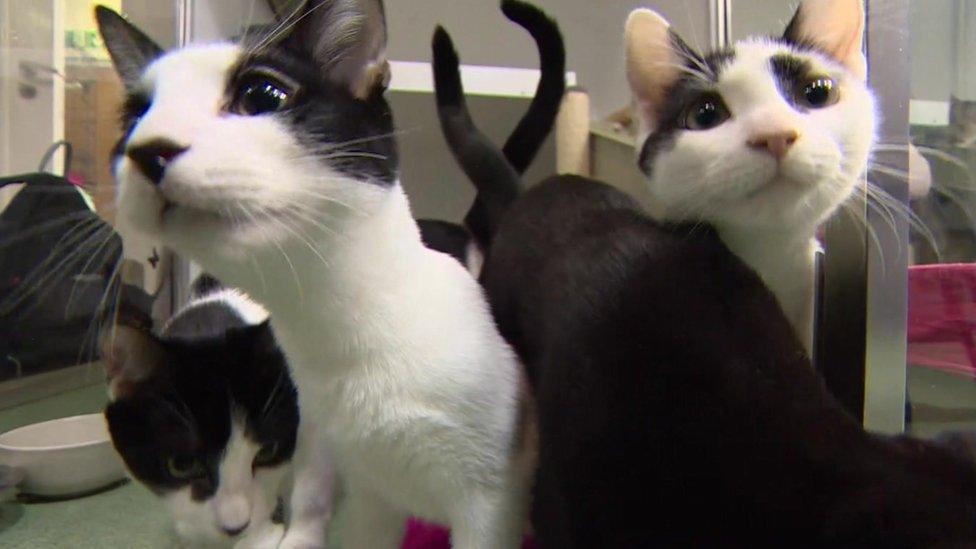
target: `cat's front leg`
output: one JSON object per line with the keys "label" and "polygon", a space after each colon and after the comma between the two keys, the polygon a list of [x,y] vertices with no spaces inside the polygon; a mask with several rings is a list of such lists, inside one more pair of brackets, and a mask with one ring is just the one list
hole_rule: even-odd
{"label": "cat's front leg", "polygon": [[321,433],[316,432],[315,427],[303,419],[299,427],[298,442],[293,459],[293,478],[288,500],[289,515],[288,526],[279,546],[282,549],[321,549],[326,547],[329,525],[332,513],[332,502],[335,480],[331,453]]}
{"label": "cat's front leg", "polygon": [[452,532],[451,536],[452,546],[458,549],[516,549],[520,547],[524,533],[527,496],[518,486],[511,486],[499,490],[477,494],[456,505],[452,513],[451,522]]}
{"label": "cat's front leg", "polygon": [[339,546],[343,549],[398,549],[402,543],[408,514],[383,500],[367,490],[357,488],[354,484],[350,484],[344,501],[339,531]]}

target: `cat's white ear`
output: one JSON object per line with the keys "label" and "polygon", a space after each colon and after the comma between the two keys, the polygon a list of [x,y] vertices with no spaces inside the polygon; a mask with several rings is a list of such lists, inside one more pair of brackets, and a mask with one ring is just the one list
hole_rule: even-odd
{"label": "cat's white ear", "polygon": [[95,8],[95,16],[100,33],[114,65],[126,88],[131,88],[137,84],[145,68],[154,60],[163,54],[163,50],[151,39],[147,35],[127,21],[121,15],[108,8],[100,5]]}
{"label": "cat's white ear", "polygon": [[631,13],[626,23],[625,36],[626,67],[628,79],[634,98],[635,110],[643,125],[642,131],[646,133],[654,130],[658,122],[656,118],[659,107],[666,97],[667,90],[680,78],[682,66],[684,62],[676,48],[675,40],[680,40],[670,29],[670,24],[657,12],[647,9],[637,9]]}
{"label": "cat's white ear", "polygon": [[387,34],[384,9],[382,0],[307,0],[298,10],[286,19],[296,21],[294,28],[285,39],[316,60],[328,80],[346,86],[356,98],[365,99],[377,92],[382,92],[389,85],[390,69],[386,54]]}
{"label": "cat's white ear", "polygon": [[784,39],[795,44],[811,45],[824,52],[846,66],[849,71],[862,80],[866,79],[867,65],[863,50],[863,42],[865,23],[865,16],[863,0],[804,0],[784,33]]}
{"label": "cat's white ear", "polygon": [[138,383],[146,379],[161,363],[163,356],[162,347],[152,334],[145,330],[121,325],[105,327],[100,338],[101,355],[106,374],[109,396],[112,401],[128,396]]}

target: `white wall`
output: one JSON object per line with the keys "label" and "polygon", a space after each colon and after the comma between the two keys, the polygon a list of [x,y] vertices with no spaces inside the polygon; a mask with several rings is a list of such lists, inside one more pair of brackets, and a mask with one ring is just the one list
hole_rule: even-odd
{"label": "white wall", "polygon": [[[627,103],[629,96],[624,75],[622,33],[625,20],[631,10],[642,5],[655,8],[662,12],[689,43],[707,47],[709,42],[709,0],[534,0],[537,4],[557,19],[566,37],[569,70],[577,71],[579,83],[591,93],[594,115],[606,115]],[[538,67],[538,60],[535,45],[526,33],[503,17],[496,0],[385,0],[390,39],[389,54],[392,60],[429,62],[430,58],[430,38],[436,25],[441,23],[451,32],[465,64],[529,68]],[[212,40],[236,34],[248,23],[268,21],[270,13],[264,2],[251,0],[196,0],[193,4],[193,33],[195,40]]]}
{"label": "white wall", "polygon": [[[594,115],[603,116],[625,105],[630,100],[624,73],[622,34],[627,15],[636,7],[645,6],[659,10],[671,21],[675,29],[691,44],[708,45],[710,33],[708,0],[532,0],[558,21],[566,38],[569,70],[577,72],[580,85],[590,91]],[[436,24],[443,24],[451,34],[465,64],[537,68],[538,60],[535,45],[525,32],[504,18],[496,0],[385,0],[390,37],[391,58],[408,61],[430,61],[430,38]]]}

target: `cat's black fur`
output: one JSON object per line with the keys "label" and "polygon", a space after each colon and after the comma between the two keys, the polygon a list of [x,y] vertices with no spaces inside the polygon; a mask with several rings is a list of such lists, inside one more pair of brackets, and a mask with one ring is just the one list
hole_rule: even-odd
{"label": "cat's black fur", "polygon": [[[246,436],[260,445],[276,445],[274,458],[262,466],[276,467],[290,460],[294,451],[299,415],[296,390],[289,374],[284,356],[275,341],[268,322],[250,326],[226,303],[215,301],[189,307],[169,322],[160,336],[144,331],[141,345],[148,347],[149,363],[134,366],[147,377],[122,384],[123,391],[104,409],[113,443],[136,479],[160,493],[191,485],[193,498],[200,500],[210,497],[217,489],[217,468],[231,432],[232,414],[240,414],[246,427]],[[174,457],[200,460],[206,473],[195,479],[177,479],[167,470],[167,460]],[[131,375],[124,371],[114,375]]]}
{"label": "cat's black fur", "polygon": [[[976,466],[961,453],[905,437],[887,438],[867,433],[827,392],[773,296],[757,276],[726,248],[716,233],[706,226],[663,226],[649,219],[632,199],[601,182],[569,176],[551,178],[519,197],[519,183],[494,146],[469,123],[459,89],[437,89],[448,141],[465,145],[458,158],[474,173],[479,192],[493,208],[494,239],[481,277],[500,328],[528,367],[539,409],[540,453],[531,519],[543,548],[722,547],[976,547]],[[437,83],[450,82],[458,62],[449,38],[441,29],[434,40]]]}

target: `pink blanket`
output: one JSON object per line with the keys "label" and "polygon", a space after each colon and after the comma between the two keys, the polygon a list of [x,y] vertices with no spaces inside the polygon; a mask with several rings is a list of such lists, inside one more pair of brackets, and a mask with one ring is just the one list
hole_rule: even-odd
{"label": "pink blanket", "polygon": [[[451,549],[449,531],[441,527],[429,524],[416,520],[410,520],[408,524],[403,544],[401,549]],[[523,543],[522,549],[536,549],[535,545],[530,539],[526,539]]]}
{"label": "pink blanket", "polygon": [[976,377],[976,264],[940,264],[909,267],[908,358],[910,364],[927,367],[965,376]]}

